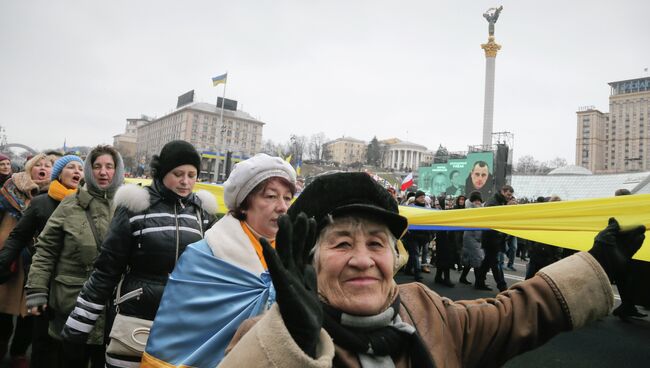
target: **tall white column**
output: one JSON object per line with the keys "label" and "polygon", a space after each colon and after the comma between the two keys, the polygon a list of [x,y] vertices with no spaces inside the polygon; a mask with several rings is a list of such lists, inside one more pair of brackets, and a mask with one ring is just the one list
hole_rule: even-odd
{"label": "tall white column", "polygon": [[484,116],[482,142],[482,146],[490,146],[492,141],[493,123],[494,101],[495,68],[495,61],[497,53],[501,46],[494,41],[494,36],[489,36],[487,44],[482,44],[481,46],[484,51],[485,49],[486,63],[485,85],[484,108]]}

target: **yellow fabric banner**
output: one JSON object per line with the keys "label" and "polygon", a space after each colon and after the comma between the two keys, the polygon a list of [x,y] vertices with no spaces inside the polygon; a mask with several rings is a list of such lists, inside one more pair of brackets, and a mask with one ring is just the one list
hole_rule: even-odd
{"label": "yellow fabric banner", "polygon": [[[613,197],[609,198],[577,200],[573,201],[540,203],[455,210],[436,211],[412,207],[400,206],[400,213],[409,219],[409,226],[438,227],[483,228],[489,228],[522,238],[577,250],[585,251],[591,249],[596,234],[606,227],[609,217],[615,217],[623,228],[639,224],[650,228],[650,194]],[[642,247],[633,258],[650,262],[650,247],[648,238],[650,234],[646,231],[646,239]]]}
{"label": "yellow fabric banner", "polygon": [[[596,199],[590,199],[561,202],[538,203],[508,206],[500,206],[469,209],[437,211],[414,207],[400,206],[400,213],[408,218],[410,226],[426,228],[456,228],[493,229],[518,237],[571,249],[585,251],[591,248],[596,234],[606,226],[609,217],[615,217],[623,228],[641,223],[650,229],[650,194],[642,194]],[[220,213],[228,212],[223,200],[223,185],[196,183],[195,190],[207,190],[217,198]],[[633,258],[650,262],[650,233],[646,232],[646,242]],[[149,185],[152,180],[127,178],[125,182],[145,185]]]}

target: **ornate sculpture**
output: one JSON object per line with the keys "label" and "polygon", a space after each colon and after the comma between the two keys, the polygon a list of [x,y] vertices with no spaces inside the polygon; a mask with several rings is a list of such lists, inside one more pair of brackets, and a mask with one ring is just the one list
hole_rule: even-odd
{"label": "ornate sculpture", "polygon": [[497,21],[500,13],[503,8],[503,6],[499,6],[498,8],[491,8],[486,11],[483,15],[489,23],[489,36],[494,36],[494,25]]}

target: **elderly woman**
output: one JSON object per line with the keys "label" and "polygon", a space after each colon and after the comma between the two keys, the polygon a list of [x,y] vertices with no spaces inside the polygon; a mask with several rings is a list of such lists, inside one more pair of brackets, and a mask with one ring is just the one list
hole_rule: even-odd
{"label": "elderly woman", "polygon": [[[117,288],[119,314],[152,322],[156,314],[165,285],[179,257],[188,245],[201,239],[204,232],[214,221],[213,213],[216,209],[216,199],[206,191],[196,194],[192,192],[200,167],[200,156],[190,143],[178,140],[167,143],[152,160],[153,182],[148,188],[135,185],[125,185],[116,193],[114,202],[115,212],[109,228],[100,241],[101,249],[93,268],[88,268],[88,281],[80,283],[78,296],[74,294],[73,308],[66,310],[67,319],[62,334],[64,341],[71,346],[88,343],[99,343],[104,346],[103,319],[102,315],[105,306]],[[140,360],[140,353],[133,351],[130,355],[123,352],[113,352],[116,342],[111,341],[106,351],[106,367],[132,365]]]}
{"label": "elderly woman", "polygon": [[[55,184],[50,186],[64,191],[85,178],[85,185],[73,195],[66,196],[53,212],[39,236],[36,245],[36,250],[25,288],[27,296],[27,311],[33,315],[39,315],[49,307],[49,335],[56,340],[61,340],[61,331],[70,312],[74,309],[77,296],[84,282],[89,276],[99,250],[100,240],[106,233],[112,214],[111,204],[115,192],[123,180],[123,166],[121,156],[113,147],[101,145],[92,149],[85,161],[83,171],[79,162],[73,159],[66,163],[62,161],[66,156],[57,161],[52,174],[53,178],[60,171],[60,178],[57,182],[63,183],[62,188]],[[87,345],[80,346],[74,351],[60,350],[60,362],[63,367],[86,366],[90,360],[94,368],[103,365],[103,323],[93,333],[92,338]],[[59,171],[60,164],[65,164],[64,168]],[[74,171],[66,170],[74,166]],[[58,362],[51,362],[54,367]]]}
{"label": "elderly woman", "polygon": [[[266,310],[274,301],[272,286],[259,238],[264,237],[273,244],[278,228],[278,218],[286,213],[295,193],[296,173],[289,163],[277,157],[260,154],[236,164],[224,186],[224,200],[229,212],[207,231],[204,240],[190,246],[180,259],[167,287],[143,357],[143,367],[163,367],[161,361],[177,366],[214,367],[220,360],[226,347],[241,322]],[[184,316],[182,321],[178,319],[179,314]]]}
{"label": "elderly woman", "polygon": [[[622,264],[642,245],[645,229],[641,226],[623,233],[614,219],[597,237],[590,253],[580,253],[541,270],[533,279],[519,283],[494,298],[455,302],[441,297],[422,284],[414,283],[397,286],[392,278],[395,268],[395,241],[407,227],[407,220],[401,216],[389,195],[364,173],[343,173],[320,177],[304,190],[288,212],[294,223],[285,217],[281,218],[276,253],[265,240],[261,240],[277,294],[277,303],[259,321],[248,321],[240,327],[221,366],[228,367],[411,367],[493,367],[502,365],[509,358],[540,345],[559,332],[574,329],[606,314],[614,302],[608,275],[620,275]],[[314,244],[310,229],[315,226],[317,237],[312,252],[313,260],[310,265],[303,250]]]}

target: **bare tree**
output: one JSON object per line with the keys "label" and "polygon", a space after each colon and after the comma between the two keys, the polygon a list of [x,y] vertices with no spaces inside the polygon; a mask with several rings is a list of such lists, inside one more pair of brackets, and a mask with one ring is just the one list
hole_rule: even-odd
{"label": "bare tree", "polygon": [[527,175],[536,174],[539,169],[540,165],[539,161],[535,160],[533,156],[527,155],[520,157],[517,163],[516,168],[517,173]]}
{"label": "bare tree", "polygon": [[553,169],[567,166],[567,162],[566,159],[559,157],[557,157],[553,159],[549,161],[548,161],[547,165],[548,167]]}
{"label": "bare tree", "polygon": [[323,132],[319,132],[319,133],[312,135],[309,140],[308,147],[309,158],[316,161],[320,163],[323,159],[323,147],[324,143],[328,140]]}
{"label": "bare tree", "polygon": [[290,154],[292,158],[292,162],[296,162],[301,161],[307,145],[307,138],[304,136],[291,135],[289,145]]}

